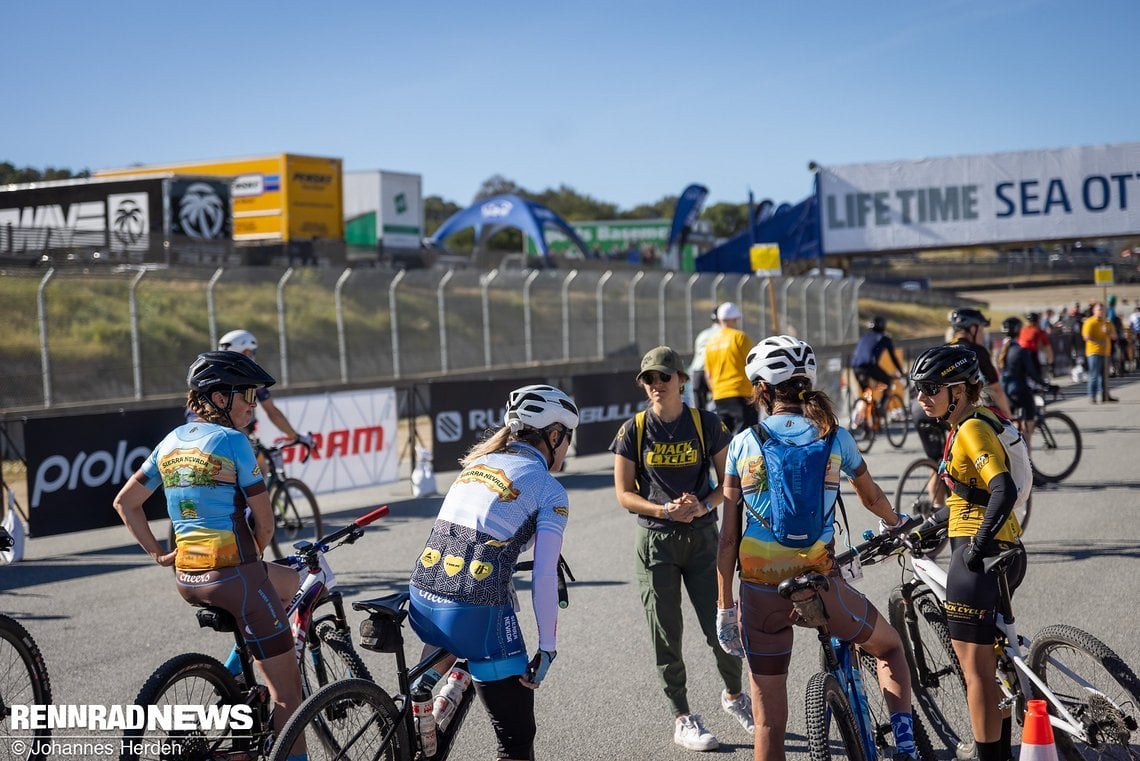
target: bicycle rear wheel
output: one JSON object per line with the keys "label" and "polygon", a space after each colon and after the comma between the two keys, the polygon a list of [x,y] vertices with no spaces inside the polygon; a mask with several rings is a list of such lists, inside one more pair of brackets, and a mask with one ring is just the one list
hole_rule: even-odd
{"label": "bicycle rear wheel", "polygon": [[834,758],[846,758],[852,761],[864,761],[865,755],[851,707],[835,675],[825,672],[816,672],[809,681],[805,701],[807,728],[806,732],[812,761],[830,761]]}
{"label": "bicycle rear wheel", "polygon": [[[1111,649],[1091,634],[1069,625],[1051,625],[1041,630],[1030,646],[1027,662],[1031,670],[1045,682],[1061,703],[1084,728],[1088,736],[1087,741],[1073,736],[1058,727],[1053,730],[1058,751],[1069,761],[1106,758],[1140,758],[1140,681],[1130,667]],[[1057,708],[1050,702],[1049,713],[1057,716]]]}
{"label": "bicycle rear wheel", "polygon": [[1039,418],[1032,434],[1031,458],[1034,474],[1046,482],[1058,482],[1070,476],[1079,464],[1082,452],[1082,440],[1078,427],[1070,417],[1061,412],[1049,411]]}
{"label": "bicycle rear wheel", "polygon": [[873,411],[861,396],[852,403],[848,418],[849,422],[848,426],[849,430],[856,442],[858,448],[861,453],[865,453],[869,451],[874,441],[875,435],[873,423]]}
{"label": "bicycle rear wheel", "polygon": [[896,393],[889,396],[885,407],[885,417],[884,424],[889,443],[896,448],[902,448],[905,444],[911,424],[909,407],[900,395]]}
{"label": "bicycle rear wheel", "polygon": [[[872,732],[874,736],[879,759],[890,758],[895,745],[889,710],[879,684],[877,658],[860,650],[858,665],[861,671],[864,696],[867,703]],[[930,738],[918,714],[912,707],[913,736],[916,748],[918,761],[936,761],[937,756]]]}
{"label": "bicycle rear wheel", "polygon": [[[313,625],[311,634],[301,658],[302,687],[305,695],[310,695],[325,685],[335,681],[353,678],[371,680],[371,676],[366,666],[352,645],[351,632],[338,626],[331,616],[316,621]],[[313,643],[319,643],[319,647],[315,647]]]}
{"label": "bicycle rear wheel", "polygon": [[976,750],[968,708],[964,675],[950,641],[949,632],[941,606],[931,590],[921,586],[908,605],[901,587],[895,589],[890,596],[888,610],[890,623],[901,636],[910,670],[914,701],[944,747],[964,761],[976,757]]}
{"label": "bicycle rear wheel", "polygon": [[[271,499],[276,523],[276,528],[271,544],[274,555],[279,558],[288,553],[294,542],[306,540],[315,541],[321,537],[323,524],[316,498],[306,484],[297,478],[284,479],[274,490]],[[279,547],[279,542],[284,544],[285,548]]]}
{"label": "bicycle rear wheel", "polygon": [[[9,707],[13,705],[46,705],[52,702],[50,683],[44,660],[36,643],[21,624],[8,616],[0,615],[0,753],[8,754],[4,758],[39,761],[48,757],[43,754],[30,752],[37,743],[50,740],[50,729],[21,730],[12,729],[8,720]],[[26,749],[23,753],[16,752],[21,745]]]}
{"label": "bicycle rear wheel", "polygon": [[269,761],[287,761],[294,746],[303,738],[310,761],[381,759],[392,761],[412,757],[415,749],[409,742],[406,726],[389,695],[372,681],[351,679],[328,684],[306,699],[285,725],[269,757]]}
{"label": "bicycle rear wheel", "polygon": [[[199,653],[188,653],[170,659],[155,671],[140,690],[133,704],[140,706],[170,707],[169,711],[176,711],[175,706],[199,706],[217,710],[243,703],[243,697],[232,675],[214,658]],[[225,730],[204,725],[190,729],[164,730],[133,729],[125,731],[119,761],[165,761],[170,758],[187,759],[209,759],[229,752],[254,751],[261,740],[251,735],[231,736]]]}
{"label": "bicycle rear wheel", "polygon": [[[930,495],[931,488],[935,489],[936,494],[945,488],[937,479],[938,465],[934,460],[922,458],[908,465],[899,478],[894,497],[894,505],[897,511],[906,512],[913,516],[925,518],[931,517],[935,511]],[[927,551],[929,556],[937,555],[946,545],[948,540],[944,540],[938,547]]]}

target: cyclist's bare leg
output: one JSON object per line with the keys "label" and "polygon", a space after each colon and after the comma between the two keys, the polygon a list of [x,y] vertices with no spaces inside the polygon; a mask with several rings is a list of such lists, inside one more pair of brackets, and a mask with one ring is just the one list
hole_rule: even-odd
{"label": "cyclist's bare leg", "polygon": [[911,713],[911,689],[910,674],[902,642],[898,632],[892,628],[885,617],[880,615],[870,638],[858,647],[876,658],[878,662],[878,681],[888,708],[892,713],[903,712]]}
{"label": "cyclist's bare leg", "polygon": [[[448,653],[443,655],[432,664],[432,668],[439,674],[444,675],[451,667],[457,661],[457,657]],[[420,658],[421,661],[438,648],[429,645],[425,645],[422,650]]]}
{"label": "cyclist's bare leg", "polygon": [[[275,733],[279,733],[287,720],[294,713],[301,701],[301,690],[300,673],[295,652],[291,649],[284,653],[256,662],[269,692],[273,712],[272,721]],[[295,754],[305,752],[303,736],[291,751]]]}
{"label": "cyclist's bare leg", "polygon": [[754,726],[754,761],[785,761],[785,740],[788,715],[787,686],[787,674],[779,675],[760,675],[752,673],[750,678]]}
{"label": "cyclist's bare leg", "polygon": [[994,676],[997,662],[995,650],[993,644],[985,645],[951,639],[952,645],[961,665],[966,682],[967,699],[973,732],[977,742],[995,742],[1001,739],[1002,712],[997,708],[1001,696]]}

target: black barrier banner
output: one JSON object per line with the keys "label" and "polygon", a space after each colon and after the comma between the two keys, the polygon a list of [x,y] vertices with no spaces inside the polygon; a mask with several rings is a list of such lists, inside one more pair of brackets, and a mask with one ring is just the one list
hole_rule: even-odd
{"label": "black barrier banner", "polygon": [[506,380],[430,383],[431,413],[434,422],[433,439],[433,462],[436,470],[447,471],[458,469],[458,460],[489,430],[496,430],[502,426],[505,403],[509,392],[522,386],[547,382],[542,378]]}
{"label": "black barrier banner", "polygon": [[647,401],[644,391],[632,378],[629,372],[574,376],[572,380],[572,393],[580,413],[580,421],[575,438],[575,452],[580,455],[596,454],[607,451],[621,423],[634,416],[638,410],[645,408]]}
{"label": "black barrier banner", "polygon": [[[112,505],[114,497],[169,431],[185,422],[183,408],[98,414],[26,420],[24,427],[28,471],[29,533],[34,536],[44,536],[115,525],[120,521]],[[165,501],[160,488],[146,504],[146,513],[151,519],[166,515]]]}

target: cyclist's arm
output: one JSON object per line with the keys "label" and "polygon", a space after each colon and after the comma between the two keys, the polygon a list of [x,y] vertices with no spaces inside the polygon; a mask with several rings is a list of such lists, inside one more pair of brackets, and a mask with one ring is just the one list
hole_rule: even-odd
{"label": "cyclist's arm", "polygon": [[881,488],[871,475],[864,460],[855,470],[850,480],[863,506],[882,521],[886,526],[894,526],[898,521],[898,516],[891,506],[889,500]]}
{"label": "cyclist's arm", "polygon": [[717,559],[718,607],[725,610],[734,606],[733,582],[739,555],[740,533],[742,526],[742,493],[739,476],[735,475],[726,475],[724,481],[722,511],[722,520],[719,538]]}
{"label": "cyclist's arm", "polygon": [[903,369],[900,362],[893,341],[889,338],[885,338],[885,350],[889,355],[892,363],[900,376],[905,376],[908,372]]}
{"label": "cyclist's arm", "polygon": [[270,397],[260,401],[260,405],[264,410],[269,420],[287,437],[292,440],[296,439],[300,436],[290,423],[282,411],[277,407]]}
{"label": "cyclist's arm", "polygon": [[257,494],[247,494],[246,499],[253,516],[253,534],[259,553],[263,553],[270,543],[275,532],[275,520],[272,507],[267,491],[262,484],[261,492]]}
{"label": "cyclist's arm", "polygon": [[538,521],[534,546],[534,563],[532,581],[532,602],[537,624],[539,640],[539,649],[555,653],[557,649],[557,622],[558,610],[557,573],[568,509],[568,499],[564,489],[556,481],[547,499],[557,503],[543,508]]}
{"label": "cyclist's arm", "polygon": [[1009,401],[999,381],[985,385],[985,389],[988,393],[993,404],[1005,417],[1012,418],[1012,413],[1010,408]]}
{"label": "cyclist's arm", "polygon": [[963,454],[972,463],[982,463],[977,472],[985,482],[990,495],[983,520],[976,536],[976,544],[984,549],[993,539],[1008,518],[1017,500],[1018,492],[1014,481],[1006,465],[1003,446],[987,423],[979,420],[971,420],[962,425],[956,438],[956,447],[960,444],[964,449]]}
{"label": "cyclist's arm", "polygon": [[146,484],[146,476],[140,469],[126,483],[115,498],[113,504],[116,511],[132,536],[155,562],[163,566],[169,566],[174,563],[175,551],[165,552],[151,530],[144,509],[144,504],[155,491]]}

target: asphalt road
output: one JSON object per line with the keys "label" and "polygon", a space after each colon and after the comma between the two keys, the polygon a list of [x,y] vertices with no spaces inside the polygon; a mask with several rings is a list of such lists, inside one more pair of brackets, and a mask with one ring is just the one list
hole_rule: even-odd
{"label": "asphalt road", "polygon": [[[672,743],[673,724],[657,682],[634,575],[634,519],[617,506],[612,489],[611,458],[596,456],[572,460],[562,479],[571,493],[571,515],[564,551],[579,581],[571,587],[571,604],[560,617],[558,658],[538,695],[539,755],[558,759],[681,759],[692,755]],[[128,704],[151,671],[168,658],[185,651],[201,651],[225,658],[229,637],[197,628],[192,611],[174,591],[170,571],[151,565],[121,527],[31,540],[25,562],[0,569],[0,608],[25,623],[48,661],[56,703]],[[1077,387],[1057,407],[1077,419],[1086,441],[1079,470],[1065,484],[1037,491],[1028,536],[1030,571],[1015,600],[1019,631],[1030,636],[1047,623],[1066,622],[1085,628],[1107,642],[1133,667],[1140,667],[1136,606],[1140,598],[1140,532],[1136,521],[1138,479],[1135,458],[1140,435],[1140,382],[1113,382],[1120,404],[1091,406]],[[329,556],[341,588],[350,599],[378,596],[404,587],[441,499],[410,499],[407,481],[323,499],[327,526],[337,526],[377,504],[390,503],[393,512],[360,541]],[[718,707],[719,688],[712,655],[690,614],[685,635],[690,701],[721,741],[720,757],[751,758],[750,737]],[[806,682],[819,663],[813,634],[799,630],[789,684],[792,708],[788,749],[792,759],[807,758],[802,703]],[[868,457],[870,468],[890,495],[903,466],[921,454],[913,435],[901,452],[877,441]],[[493,738],[481,707],[474,707],[455,759],[493,758]],[[860,589],[882,607],[901,573],[891,565],[868,569]],[[381,684],[393,684],[388,656],[361,651]],[[848,501],[855,535],[874,523],[853,498]],[[409,633],[408,654],[414,659],[420,646]],[[533,647],[532,615],[522,616]],[[440,474],[443,489],[455,474]],[[155,522],[155,532],[166,533],[165,522]]]}

